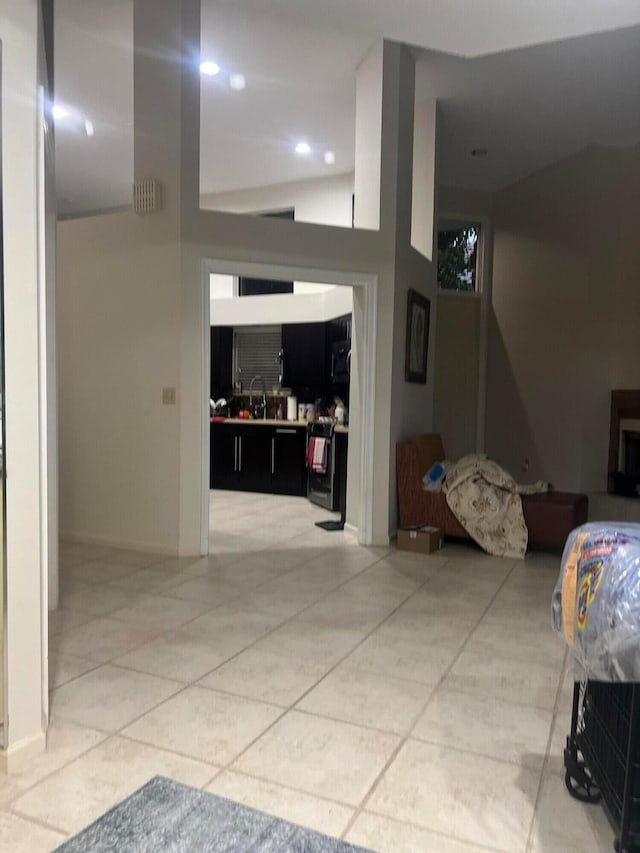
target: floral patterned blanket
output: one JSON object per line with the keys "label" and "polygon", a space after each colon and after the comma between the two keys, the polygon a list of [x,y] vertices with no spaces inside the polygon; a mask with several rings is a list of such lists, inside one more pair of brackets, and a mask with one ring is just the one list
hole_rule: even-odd
{"label": "floral patterned blanket", "polygon": [[511,476],[496,463],[482,455],[473,454],[463,457],[449,468],[444,486],[448,506],[468,533],[484,550],[493,555],[514,558],[524,558],[528,541],[528,530],[525,523],[518,486]]}

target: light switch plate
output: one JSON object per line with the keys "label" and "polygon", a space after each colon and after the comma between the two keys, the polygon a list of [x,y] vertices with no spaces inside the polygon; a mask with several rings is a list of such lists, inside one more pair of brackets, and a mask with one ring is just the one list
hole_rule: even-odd
{"label": "light switch plate", "polygon": [[162,401],[164,405],[176,405],[176,387],[165,387],[162,391]]}

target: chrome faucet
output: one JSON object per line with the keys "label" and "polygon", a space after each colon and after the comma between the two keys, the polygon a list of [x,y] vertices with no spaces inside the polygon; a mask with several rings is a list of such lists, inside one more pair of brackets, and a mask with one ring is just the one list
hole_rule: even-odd
{"label": "chrome faucet", "polygon": [[261,375],[256,375],[251,379],[249,392],[250,394],[249,407],[255,417],[257,417],[258,405],[254,407],[253,400],[253,385],[256,380],[260,380],[262,384],[262,419],[266,418],[266,387],[264,379]]}

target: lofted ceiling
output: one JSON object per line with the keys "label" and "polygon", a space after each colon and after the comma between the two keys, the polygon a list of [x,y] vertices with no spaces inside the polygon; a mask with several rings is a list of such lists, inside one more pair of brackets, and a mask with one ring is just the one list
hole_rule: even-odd
{"label": "lofted ceiling", "polygon": [[[353,169],[355,109],[355,69],[367,50],[384,36],[416,45],[418,100],[438,99],[441,106],[441,179],[443,184],[490,191],[503,187],[541,167],[589,145],[628,145],[640,141],[640,4],[635,0],[517,0],[483,0],[481,17],[471,0],[322,0],[203,0],[202,56],[220,65],[219,75],[201,78],[201,191],[218,192],[347,172]],[[56,0],[56,103],[67,112],[56,121],[57,181],[60,214],[66,215],[129,204],[133,154],[133,0]],[[292,150],[300,139],[310,142],[312,154],[298,157]],[[229,87],[230,74],[244,74],[246,88],[237,91]],[[327,149],[335,152],[335,163],[327,165],[322,156]],[[473,148],[487,148],[487,157],[471,158]],[[93,136],[87,136],[86,118],[92,123]]]}

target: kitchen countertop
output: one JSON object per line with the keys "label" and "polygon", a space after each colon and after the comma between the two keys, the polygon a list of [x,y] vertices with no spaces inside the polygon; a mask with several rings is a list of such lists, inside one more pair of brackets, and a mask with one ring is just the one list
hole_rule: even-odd
{"label": "kitchen countertop", "polygon": [[[211,422],[256,426],[260,425],[273,427],[306,429],[307,425],[307,421],[292,421],[273,419],[259,419],[227,418],[222,421],[215,421],[211,418]],[[346,426],[336,425],[335,432],[343,434],[348,434],[349,428]]]}
{"label": "kitchen countertop", "polygon": [[[225,418],[225,421],[219,421],[219,423],[239,424],[244,425],[257,426],[261,425],[265,426],[291,428],[291,427],[305,429],[307,424],[303,421],[290,421],[274,419],[246,418]],[[212,423],[214,422],[212,418]]]}

